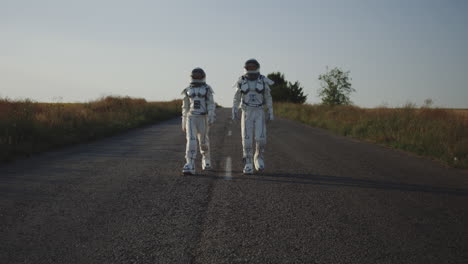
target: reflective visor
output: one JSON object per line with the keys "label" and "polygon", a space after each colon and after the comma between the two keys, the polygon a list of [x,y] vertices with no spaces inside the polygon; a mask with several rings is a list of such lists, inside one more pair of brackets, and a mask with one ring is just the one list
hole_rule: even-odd
{"label": "reflective visor", "polygon": [[205,75],[203,73],[199,72],[194,72],[196,73],[192,73],[191,77],[193,78],[191,79],[200,80],[201,80],[205,78]]}
{"label": "reflective visor", "polygon": [[254,71],[258,69],[258,66],[257,65],[252,63],[253,64],[247,64],[245,67],[246,70],[249,71]]}

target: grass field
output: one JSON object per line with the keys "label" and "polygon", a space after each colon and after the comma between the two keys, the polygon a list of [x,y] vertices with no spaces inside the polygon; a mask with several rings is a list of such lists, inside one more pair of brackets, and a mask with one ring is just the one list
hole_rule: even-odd
{"label": "grass field", "polygon": [[416,108],[411,106],[400,108],[381,108],[367,109],[351,106],[335,106],[284,104],[275,104],[275,111],[279,116],[295,120],[313,126],[327,129],[339,134],[366,140],[409,151],[422,155],[438,159],[451,166],[468,169],[468,110],[459,109]]}
{"label": "grass field", "polygon": [[128,129],[154,123],[180,115],[181,101],[177,100],[169,102],[147,102],[146,100],[126,97],[107,97],[87,103],[38,103],[27,100],[19,101],[14,101],[6,99],[0,99],[0,160],[9,160],[17,156],[23,156],[61,146],[92,140],[117,133]]}
{"label": "grass field", "polygon": [[458,114],[462,115],[466,117],[468,117],[468,109],[446,109],[447,111],[451,111]]}

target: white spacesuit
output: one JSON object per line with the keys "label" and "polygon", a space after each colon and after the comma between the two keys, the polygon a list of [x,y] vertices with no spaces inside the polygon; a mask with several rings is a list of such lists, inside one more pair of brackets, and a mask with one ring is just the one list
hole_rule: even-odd
{"label": "white spacesuit", "polygon": [[202,169],[205,170],[211,169],[209,133],[209,126],[215,122],[215,104],[213,98],[213,90],[205,81],[205,72],[200,68],[195,68],[192,72],[191,76],[192,80],[189,87],[183,90],[182,95],[184,95],[182,110],[182,130],[186,132],[187,145],[186,146],[186,163],[183,168],[183,174],[191,175],[195,174],[195,162],[197,154],[197,138],[200,147],[200,151],[202,155]]}
{"label": "white spacesuit", "polygon": [[[259,73],[260,65],[255,59],[250,59],[245,64],[246,74],[240,77],[238,81],[235,85],[237,89],[233,101],[232,118],[235,120],[240,118],[239,108],[242,108],[241,125],[244,167],[243,174],[253,174],[253,162],[257,171],[263,171],[265,167],[263,154],[265,149],[266,139],[266,128],[265,119],[270,121],[274,119],[272,101],[269,84],[271,86],[274,82]],[[253,139],[255,139],[256,147],[255,155],[253,157]],[[268,110],[268,114],[265,118],[265,105]]]}

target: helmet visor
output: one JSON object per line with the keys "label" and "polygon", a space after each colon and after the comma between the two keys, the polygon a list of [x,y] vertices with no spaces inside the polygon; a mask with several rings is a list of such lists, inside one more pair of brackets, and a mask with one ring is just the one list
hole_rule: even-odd
{"label": "helmet visor", "polygon": [[258,66],[256,64],[252,63],[249,63],[245,65],[245,69],[248,71],[254,71],[258,70]]}
{"label": "helmet visor", "polygon": [[195,72],[191,74],[191,78],[195,80],[201,80],[205,78],[205,74],[204,74],[201,72]]}

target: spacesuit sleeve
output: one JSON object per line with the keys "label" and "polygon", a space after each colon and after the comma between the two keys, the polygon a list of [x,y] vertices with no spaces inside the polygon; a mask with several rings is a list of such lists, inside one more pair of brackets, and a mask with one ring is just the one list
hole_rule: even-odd
{"label": "spacesuit sleeve", "polygon": [[236,91],[235,96],[234,94],[233,105],[233,109],[238,109],[240,107],[241,99],[241,89],[237,88]]}
{"label": "spacesuit sleeve", "polygon": [[182,93],[184,96],[182,104],[182,116],[185,117],[187,116],[190,110],[190,101],[186,93],[186,89],[184,89],[184,91]]}
{"label": "spacesuit sleeve", "polygon": [[274,81],[268,78],[269,77],[264,77],[264,80],[267,85],[270,86],[274,84]]}
{"label": "spacesuit sleeve", "polygon": [[242,95],[240,87],[240,83],[242,79],[242,77],[240,77],[235,83],[232,87],[236,89],[236,92],[234,96],[233,103],[233,109],[234,109],[238,110],[236,109],[240,108],[241,101],[241,97]]}
{"label": "spacesuit sleeve", "polygon": [[267,82],[265,80],[266,85],[264,95],[266,107],[267,107],[269,112],[272,113],[273,113],[273,105],[271,93],[271,90]]}
{"label": "spacesuit sleeve", "polygon": [[207,98],[207,106],[208,114],[214,116],[215,114],[216,105],[214,101],[214,97],[213,95],[214,93],[211,87],[209,85],[208,89]]}

